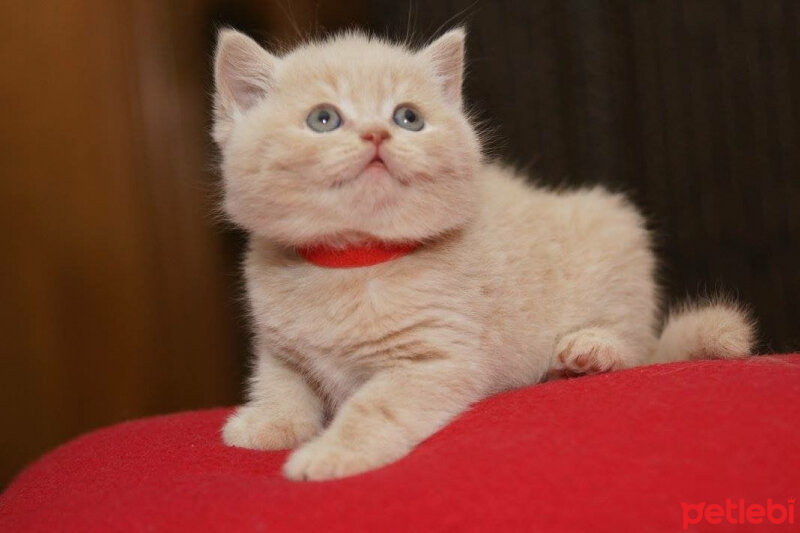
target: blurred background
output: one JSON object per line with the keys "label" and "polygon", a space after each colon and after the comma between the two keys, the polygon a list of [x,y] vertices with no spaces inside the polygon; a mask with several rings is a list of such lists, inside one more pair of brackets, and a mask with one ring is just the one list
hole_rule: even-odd
{"label": "blurred background", "polygon": [[800,2],[793,0],[648,1],[530,0],[435,1],[407,0],[257,0],[249,1],[65,0],[5,3],[0,24],[1,143],[2,337],[5,341],[0,366],[0,487],[39,454],[87,430],[141,416],[239,402],[249,342],[237,268],[245,237],[212,216],[217,196],[216,154],[209,137],[210,64],[217,27],[231,25],[266,43],[297,41],[299,34],[357,25],[385,35],[405,35],[408,26],[425,39],[461,22],[469,26],[467,100],[497,132],[490,152],[526,169],[544,184],[602,183],[627,192],[652,219],[664,265],[663,283],[671,300],[724,289],[750,303],[761,324],[761,352],[785,352],[800,349],[800,215]]}

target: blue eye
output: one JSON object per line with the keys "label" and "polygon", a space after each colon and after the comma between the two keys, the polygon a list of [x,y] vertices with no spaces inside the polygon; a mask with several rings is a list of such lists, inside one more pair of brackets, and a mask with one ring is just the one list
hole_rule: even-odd
{"label": "blue eye", "polygon": [[320,133],[324,133],[332,131],[338,128],[342,122],[341,118],[337,110],[332,105],[323,105],[314,109],[308,116],[305,123],[313,130]]}
{"label": "blue eye", "polygon": [[423,128],[425,123],[420,112],[414,108],[408,105],[401,105],[396,108],[393,117],[394,122],[399,126],[410,131],[419,131]]}

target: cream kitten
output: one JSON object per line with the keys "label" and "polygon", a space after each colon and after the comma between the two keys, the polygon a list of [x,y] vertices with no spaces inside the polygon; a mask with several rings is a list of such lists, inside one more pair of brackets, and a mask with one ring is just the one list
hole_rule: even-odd
{"label": "cream kitten", "polygon": [[[247,401],[226,422],[222,437],[228,445],[265,450],[297,447],[283,469],[291,479],[324,480],[365,472],[399,459],[478,400],[503,390],[534,384],[553,374],[589,374],[651,363],[710,357],[728,358],[748,355],[754,335],[750,320],[737,306],[719,303],[687,309],[670,317],[658,338],[658,293],[654,277],[655,260],[642,217],[621,195],[594,188],[559,193],[535,188],[509,169],[482,162],[480,142],[461,106],[465,33],[457,28],[418,51],[353,32],[302,46],[280,57],[269,53],[245,35],[227,29],[220,33],[215,65],[216,88],[214,137],[221,150],[226,214],[251,235],[244,271],[255,330],[256,358]],[[372,265],[327,269],[322,263],[365,253]]]}

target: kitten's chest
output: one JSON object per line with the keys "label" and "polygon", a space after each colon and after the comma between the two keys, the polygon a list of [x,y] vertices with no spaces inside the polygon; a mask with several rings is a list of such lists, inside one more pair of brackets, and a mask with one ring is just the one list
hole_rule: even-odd
{"label": "kitten's chest", "polygon": [[318,382],[335,401],[341,401],[372,375],[384,369],[453,354],[459,358],[475,350],[481,339],[485,318],[480,287],[470,263],[457,258],[451,260],[437,248],[429,248],[393,261],[362,268],[324,268],[285,258],[269,249],[253,247],[244,266],[257,343],[265,352],[288,359],[307,375]]}
{"label": "kitten's chest", "polygon": [[376,371],[390,364],[399,343],[408,342],[415,319],[411,316],[414,305],[413,287],[389,283],[379,278],[366,275],[343,276],[337,272],[324,272],[310,277],[297,276],[289,283],[274,277],[269,282],[251,285],[250,289],[256,327],[261,340],[274,355],[287,359],[320,385],[322,389],[334,404],[341,402]]}
{"label": "kitten's chest", "polygon": [[266,289],[266,298],[271,299],[271,304],[263,310],[264,318],[274,329],[283,332],[284,339],[313,353],[323,352],[329,356],[345,356],[352,352],[353,346],[364,340],[394,327],[402,308],[398,301],[398,287],[394,289],[381,280],[357,278],[344,284],[334,280],[328,283],[318,280],[299,282],[287,292]]}
{"label": "kitten's chest", "polygon": [[436,308],[438,298],[423,291],[424,283],[414,279],[387,279],[378,272],[344,272],[336,270],[319,269],[290,277],[285,273],[265,278],[250,285],[250,296],[259,333],[267,336],[273,346],[289,346],[306,361],[301,362],[306,366],[315,365],[326,368],[332,364],[338,368],[366,370],[379,364],[390,355],[384,339],[401,330],[411,331],[417,320],[414,315],[423,306],[432,310]]}

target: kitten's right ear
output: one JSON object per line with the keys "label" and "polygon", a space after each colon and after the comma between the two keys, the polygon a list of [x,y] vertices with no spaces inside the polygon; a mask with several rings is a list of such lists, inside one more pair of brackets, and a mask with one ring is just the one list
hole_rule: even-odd
{"label": "kitten's right ear", "polygon": [[240,32],[230,29],[224,29],[219,32],[214,64],[216,120],[232,123],[238,115],[243,113],[267,96],[273,84],[274,71],[277,59],[249,37]]}
{"label": "kitten's right ear", "polygon": [[424,48],[421,52],[433,65],[437,76],[441,79],[445,96],[461,108],[462,98],[461,94],[463,79],[465,44],[466,33],[463,28],[459,27],[449,31]]}

